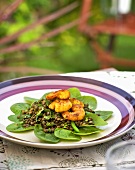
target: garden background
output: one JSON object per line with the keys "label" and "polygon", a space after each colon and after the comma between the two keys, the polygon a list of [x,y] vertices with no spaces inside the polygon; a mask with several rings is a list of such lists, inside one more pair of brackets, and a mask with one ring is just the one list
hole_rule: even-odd
{"label": "garden background", "polygon": [[[36,43],[26,48],[19,49],[19,44],[26,44],[35,41],[44,34],[60,26],[70,22],[75,19],[78,19],[80,15],[80,10],[82,1],[80,0],[17,0],[0,0],[0,22],[0,39],[3,39],[5,37],[10,37],[20,30],[35,22],[39,21],[40,19],[61,9],[72,3],[77,3],[77,8],[63,16],[51,22],[44,24],[37,24],[34,28],[27,30],[16,38],[10,39],[5,43],[0,43],[0,81],[2,81],[13,78],[32,75],[61,73],[74,72],[91,71],[95,70],[100,69],[100,66],[96,59],[96,56],[87,40],[78,30],[77,25],[60,33],[53,37],[49,38],[42,39],[42,41]],[[135,59],[135,38],[126,36],[121,36],[116,38],[115,54],[121,57]],[[109,17],[107,13],[102,14],[102,10],[107,9],[109,3],[101,4],[101,0],[95,0],[90,21],[92,23],[99,21],[104,19],[104,17]],[[105,47],[108,40],[108,36],[102,35],[99,40]],[[129,68],[127,64],[127,67],[114,67],[119,70],[135,71],[135,68]],[[13,5],[6,12],[7,6],[10,7],[11,4],[16,2],[20,3],[16,9],[12,10]],[[132,9],[135,8],[135,4],[132,5]]]}

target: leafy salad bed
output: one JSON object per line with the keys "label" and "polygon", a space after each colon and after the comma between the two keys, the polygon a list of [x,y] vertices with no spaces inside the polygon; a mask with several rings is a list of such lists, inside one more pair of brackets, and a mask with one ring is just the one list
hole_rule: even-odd
{"label": "leafy salad bed", "polygon": [[[19,133],[27,131],[34,130],[34,135],[42,141],[48,143],[57,143],[64,140],[78,141],[81,140],[82,136],[86,136],[104,131],[99,128],[108,124],[107,121],[112,115],[114,113],[111,111],[106,111],[96,110],[97,106],[97,101],[95,97],[91,96],[82,96],[80,90],[77,88],[73,87],[73,88],[66,89],[70,92],[70,98],[72,98],[76,99],[80,101],[84,104],[84,108],[85,114],[84,118],[81,120],[74,121],[63,118],[62,114],[53,110],[49,108],[49,106],[52,101],[45,98],[49,93],[44,94],[40,99],[36,99],[29,97],[24,97],[24,99],[25,103],[17,103],[13,104],[10,108],[11,110],[14,114],[9,116],[8,119],[14,123],[7,125],[6,129],[11,132]],[[68,112],[71,112],[70,108]]]}

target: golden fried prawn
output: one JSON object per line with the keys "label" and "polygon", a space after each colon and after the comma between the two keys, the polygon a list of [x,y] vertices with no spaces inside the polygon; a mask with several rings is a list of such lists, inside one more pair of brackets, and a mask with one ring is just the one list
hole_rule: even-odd
{"label": "golden fried prawn", "polygon": [[67,111],[72,107],[72,103],[68,100],[61,100],[63,99],[59,100],[61,99],[56,99],[56,100],[52,102],[49,106],[50,109],[55,110],[55,112],[62,112]]}
{"label": "golden fried prawn", "polygon": [[48,100],[52,100],[56,98],[57,97],[57,93],[56,92],[52,92],[47,95],[46,96],[47,101]]}
{"label": "golden fried prawn", "polygon": [[72,107],[72,112],[68,111],[62,113],[63,118],[73,121],[78,121],[83,119],[85,115],[85,112],[82,106],[78,104],[74,104]]}
{"label": "golden fried prawn", "polygon": [[51,100],[53,100],[57,98],[60,99],[69,99],[70,95],[70,92],[67,90],[60,90],[53,92],[49,93],[46,97],[46,99]]}
{"label": "golden fried prawn", "polygon": [[62,99],[69,99],[70,95],[70,92],[67,90],[59,90],[57,94],[57,98]]}
{"label": "golden fried prawn", "polygon": [[72,104],[72,105],[77,104],[82,106],[83,107],[84,107],[84,103],[79,100],[74,98],[70,98],[70,100]]}

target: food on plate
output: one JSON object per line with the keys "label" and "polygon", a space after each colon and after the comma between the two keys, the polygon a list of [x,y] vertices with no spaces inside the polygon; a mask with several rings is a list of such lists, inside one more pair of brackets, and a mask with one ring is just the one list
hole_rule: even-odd
{"label": "food on plate", "polygon": [[72,106],[71,111],[68,111],[62,112],[62,115],[65,119],[73,121],[78,121],[83,120],[83,119],[85,115],[85,111],[83,107],[79,104],[75,104],[73,105]]}
{"label": "food on plate", "polygon": [[47,100],[54,100],[55,98],[62,99],[68,99],[70,96],[70,92],[67,90],[60,90],[53,92],[49,93],[46,97]]}
{"label": "food on plate", "polygon": [[55,112],[60,112],[60,113],[65,111],[69,111],[67,110],[71,109],[72,105],[73,104],[69,101],[71,100],[65,99],[66,100],[63,99],[59,100],[61,99],[57,99],[55,100],[50,104],[49,105],[48,107],[53,110],[55,110]]}
{"label": "food on plate", "polygon": [[112,116],[113,112],[111,111],[101,111],[96,110],[97,106],[97,101],[95,97],[91,96],[83,96],[78,88],[73,87],[68,89],[63,89],[55,91],[52,91],[43,95],[40,99],[36,99],[29,97],[24,97],[25,103],[17,103],[13,104],[10,108],[14,114],[9,116],[8,119],[13,122],[6,127],[8,131],[16,133],[20,133],[26,131],[34,130],[35,136],[41,140],[47,143],[57,143],[65,140],[78,141],[82,139],[82,136],[93,135],[91,134],[99,133],[103,131],[100,127],[107,125],[107,120]]}

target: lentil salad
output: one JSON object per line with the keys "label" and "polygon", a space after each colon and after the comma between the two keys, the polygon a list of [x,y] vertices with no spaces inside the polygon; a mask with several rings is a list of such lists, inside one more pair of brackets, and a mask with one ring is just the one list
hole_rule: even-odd
{"label": "lentil salad", "polygon": [[[58,91],[44,94],[40,99],[36,99],[28,97],[24,97],[25,103],[16,103],[10,107],[11,111],[15,114],[9,116],[8,119],[14,123],[11,124],[7,126],[7,130],[11,132],[20,133],[25,131],[34,130],[34,135],[42,141],[49,143],[57,143],[62,140],[66,140],[77,141],[81,140],[81,136],[91,135],[92,134],[101,132],[100,126],[104,126],[108,124],[106,120],[110,118],[114,112],[110,111],[96,111],[97,103],[97,101],[95,97],[91,96],[82,96],[80,90],[74,87],[75,88],[65,89],[70,92],[69,93],[69,97],[65,99],[59,99],[60,100],[62,100],[62,106],[63,106],[63,100],[66,100],[75,99],[77,103],[78,101],[83,104],[83,107],[81,105],[81,109],[84,108],[83,109],[85,113],[84,117],[82,119],[72,120],[66,118],[68,117],[64,117],[63,114],[64,112],[73,113],[72,108],[74,104],[72,103],[69,109],[65,111],[56,112],[55,107],[53,108],[49,106],[55,101],[58,100],[58,98],[57,94],[52,100],[49,100],[47,96],[51,94],[57,93],[58,95]],[[66,106],[65,102],[64,106]]]}

